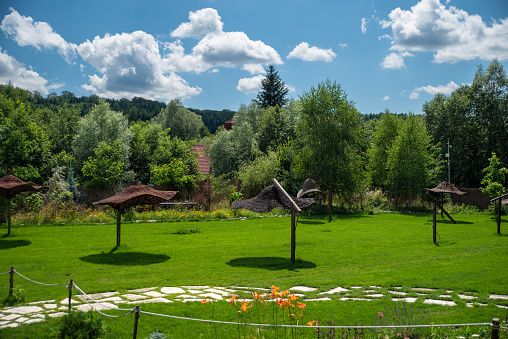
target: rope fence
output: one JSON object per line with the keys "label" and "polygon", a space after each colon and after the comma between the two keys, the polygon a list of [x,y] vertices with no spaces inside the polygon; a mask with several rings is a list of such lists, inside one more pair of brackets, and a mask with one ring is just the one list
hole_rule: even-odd
{"label": "rope fence", "polygon": [[[169,315],[150,312],[146,311],[142,311],[139,305],[131,309],[115,308],[97,301],[85,292],[71,279],[69,283],[57,284],[49,284],[36,281],[26,277],[11,267],[10,271],[0,273],[0,275],[10,274],[10,280],[9,297],[13,294],[14,273],[28,281],[37,284],[45,286],[67,286],[69,293],[68,301],[69,305],[69,313],[71,312],[72,296],[72,289],[75,288],[80,294],[83,301],[93,310],[106,317],[113,318],[122,318],[135,313],[133,338],[137,339],[137,331],[140,314],[143,314],[186,321],[200,322],[214,324],[231,325],[252,327],[271,328],[322,329],[336,329],[359,330],[368,329],[375,330],[379,329],[424,328],[462,327],[475,326],[491,326],[491,339],[499,339],[499,330],[508,330],[508,328],[500,326],[500,322],[498,318],[494,318],[491,323],[440,324],[416,325],[318,325],[311,326],[307,325],[275,324],[247,323],[213,320],[202,319]],[[112,315],[102,312],[98,308],[93,306],[89,301],[96,305],[112,310],[128,312],[120,315]]]}

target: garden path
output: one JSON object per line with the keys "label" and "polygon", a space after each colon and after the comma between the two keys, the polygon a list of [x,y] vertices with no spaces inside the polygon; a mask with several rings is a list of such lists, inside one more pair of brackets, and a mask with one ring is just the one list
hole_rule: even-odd
{"label": "garden path", "polygon": [[[303,301],[341,302],[350,300],[355,301],[371,301],[381,298],[387,297],[395,301],[403,301],[409,303],[413,303],[419,300],[426,304],[433,304],[446,306],[479,307],[493,304],[498,307],[508,309],[508,295],[499,295],[493,294],[483,295],[479,293],[471,292],[458,293],[448,290],[442,290],[426,288],[414,288],[367,286],[338,287],[324,291],[320,291],[316,288],[304,286],[294,286],[288,290],[297,295]],[[232,295],[236,294],[248,296],[252,293],[270,293],[270,289],[234,286],[228,287],[193,286],[182,286],[178,287],[155,287],[130,290],[124,293],[110,292],[92,294],[74,295],[71,300],[71,308],[85,312],[93,309],[98,311],[116,309],[131,309],[138,305],[149,303],[200,302],[207,299],[220,301],[229,299]],[[26,305],[0,308],[0,329],[7,327],[15,327],[25,324],[40,322],[46,319],[66,315],[68,311],[69,299],[67,298],[60,301],[54,300],[48,300],[32,302]],[[252,301],[246,298],[247,302]]]}

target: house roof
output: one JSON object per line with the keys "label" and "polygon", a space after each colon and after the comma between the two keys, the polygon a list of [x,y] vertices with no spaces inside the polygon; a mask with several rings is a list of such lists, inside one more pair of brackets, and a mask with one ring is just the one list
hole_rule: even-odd
{"label": "house roof", "polygon": [[192,152],[198,154],[198,158],[197,158],[199,166],[199,169],[200,173],[205,174],[209,174],[210,172],[210,158],[205,155],[205,145],[199,145],[201,144],[197,145],[192,146]]}

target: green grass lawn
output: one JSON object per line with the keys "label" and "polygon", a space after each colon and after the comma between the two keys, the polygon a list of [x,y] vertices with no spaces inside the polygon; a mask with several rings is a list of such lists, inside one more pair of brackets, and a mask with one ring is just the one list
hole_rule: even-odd
{"label": "green grass lawn", "polygon": [[[11,266],[29,278],[46,283],[67,283],[71,277],[78,286],[88,293],[125,290],[144,287],[194,285],[268,287],[275,285],[285,289],[297,285],[317,287],[320,292],[337,286],[376,285],[385,288],[399,286],[403,288],[423,287],[460,292],[478,292],[481,300],[492,294],[508,294],[508,220],[504,216],[501,236],[496,234],[497,226],[491,214],[453,214],[456,224],[438,217],[439,246],[434,245],[432,239],[432,216],[428,214],[339,215],[330,222],[324,217],[300,217],[296,233],[296,262],[293,266],[290,261],[290,217],[259,218],[246,220],[157,223],[126,223],[122,225],[122,245],[115,250],[116,225],[99,225],[16,227],[12,230],[13,236],[0,239],[0,273],[9,271]],[[308,312],[345,324],[365,323],[373,319],[372,314],[390,304],[390,299],[373,302],[312,303]],[[438,322],[488,322],[495,316],[505,319],[506,310],[492,306],[469,309],[462,304],[453,308],[434,306],[427,307],[438,317]],[[21,285],[26,291],[27,301],[63,299],[67,296],[66,288],[35,285],[15,276],[15,285]],[[146,307],[189,316],[200,316],[200,305],[152,305]],[[0,298],[7,296],[9,285],[8,275],[0,275]],[[113,328],[122,327],[123,319],[111,324]],[[173,326],[190,326],[184,323],[179,325],[172,321]],[[148,336],[148,325],[143,335]],[[129,332],[133,325],[126,325]]]}

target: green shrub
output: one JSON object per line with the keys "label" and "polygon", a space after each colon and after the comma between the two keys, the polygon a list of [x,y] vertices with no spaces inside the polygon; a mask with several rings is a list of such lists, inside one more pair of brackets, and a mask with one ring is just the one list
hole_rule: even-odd
{"label": "green shrub", "polygon": [[24,303],[26,299],[25,296],[25,290],[19,287],[20,286],[15,286],[13,289],[12,294],[10,295],[4,300],[3,304],[7,306],[10,306],[21,303]]}
{"label": "green shrub", "polygon": [[53,333],[52,338],[71,339],[88,339],[99,338],[106,333],[102,320],[95,312],[84,312],[74,311],[69,314],[61,318],[61,322],[57,329],[53,329]]}
{"label": "green shrub", "polygon": [[158,331],[160,330],[156,329],[156,331],[151,333],[150,334],[149,338],[145,338],[148,339],[165,339],[169,338],[163,333]]}

